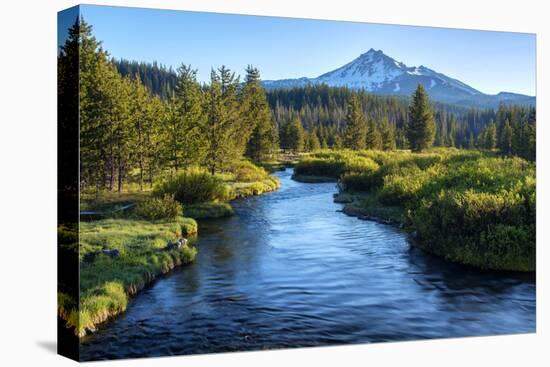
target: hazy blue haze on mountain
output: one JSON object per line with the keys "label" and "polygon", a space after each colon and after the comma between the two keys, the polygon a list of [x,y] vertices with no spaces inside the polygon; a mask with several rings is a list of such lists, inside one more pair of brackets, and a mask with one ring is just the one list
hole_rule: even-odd
{"label": "hazy blue haze on mountain", "polygon": [[305,77],[313,78],[340,67],[370,49],[380,50],[406,65],[421,65],[458,80],[485,94],[496,94],[502,91],[535,95],[535,66],[536,60],[535,35],[529,34],[375,24],[205,13],[83,5],[81,9],[85,19],[94,26],[94,33],[114,57],[143,61],[155,61],[174,67],[184,62],[198,69],[200,80],[207,81],[211,67],[224,64],[240,73],[249,63],[261,69],[263,78],[272,80]]}

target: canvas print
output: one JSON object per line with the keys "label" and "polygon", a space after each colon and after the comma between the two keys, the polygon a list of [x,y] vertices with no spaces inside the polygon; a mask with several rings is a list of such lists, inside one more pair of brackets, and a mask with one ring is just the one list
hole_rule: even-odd
{"label": "canvas print", "polygon": [[535,34],[102,6],[82,5],[61,11],[58,16],[58,280],[58,336],[60,353],[80,361],[310,347],[536,332],[536,77],[536,38]]}

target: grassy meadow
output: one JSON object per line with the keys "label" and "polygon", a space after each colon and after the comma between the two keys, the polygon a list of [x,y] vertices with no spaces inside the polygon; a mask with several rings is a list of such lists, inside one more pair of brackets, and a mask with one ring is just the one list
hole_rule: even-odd
{"label": "grassy meadow", "polygon": [[[186,264],[193,261],[198,250],[191,245],[198,230],[196,221],[189,218],[178,217],[170,220],[150,221],[131,219],[106,219],[89,222],[80,222],[80,313],[76,305],[76,301],[66,294],[58,293],[58,313],[76,333],[81,336],[96,329],[97,325],[118,314],[125,311],[130,297],[160,275],[169,271],[179,265]],[[183,233],[190,237],[190,245],[184,245],[179,249],[167,249],[166,245],[177,240]],[[118,256],[114,257],[104,254],[102,250],[118,250]]]}

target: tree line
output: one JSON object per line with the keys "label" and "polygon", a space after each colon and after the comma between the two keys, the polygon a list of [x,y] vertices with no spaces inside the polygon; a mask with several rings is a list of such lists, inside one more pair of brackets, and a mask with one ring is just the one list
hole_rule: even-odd
{"label": "tree line", "polygon": [[[354,104],[360,109],[372,131],[365,146],[372,149],[406,149],[410,148],[407,136],[407,128],[411,117],[410,106],[414,98],[382,96],[373,95],[361,90],[356,91],[343,87],[330,87],[326,85],[311,85],[297,88],[272,90],[267,93],[273,116],[279,126],[283,126],[289,121],[299,117],[306,132],[304,147],[307,149],[308,133],[315,132],[322,147],[337,148],[342,146],[343,135],[349,119],[349,106],[353,99],[357,100]],[[429,106],[435,120],[433,146],[444,147],[491,149],[497,148],[509,153],[533,160],[536,112],[535,107],[527,106],[501,104],[497,109],[489,108],[484,109],[463,107],[430,101]],[[516,149],[503,149],[501,134],[506,118],[513,129]],[[495,147],[485,145],[485,129],[495,123],[499,135]],[[381,136],[393,136],[394,142],[381,143]]]}
{"label": "tree line", "polygon": [[[411,98],[373,95],[361,90],[355,91],[345,87],[332,87],[323,84],[283,89],[267,90],[267,98],[273,119],[278,129],[281,148],[302,151],[310,151],[319,148],[343,148],[344,130],[348,120],[349,105],[352,98],[357,98],[361,109],[373,134],[365,135],[370,139],[365,144],[366,148],[381,149],[409,149],[406,128],[409,122]],[[439,147],[499,149],[507,155],[517,155],[534,161],[535,155],[535,108],[530,106],[509,105],[503,104],[496,109],[490,108],[469,108],[431,101],[430,105],[432,109],[435,125],[433,145]],[[148,81],[160,78],[165,81],[156,83],[164,85],[170,90],[170,79],[175,79],[175,72],[153,63],[140,63],[123,60],[112,60],[123,75],[129,69],[151,87],[151,91],[162,98],[170,93]],[[497,133],[493,145],[492,140],[493,123]],[[510,128],[514,138],[509,138]],[[511,128],[506,127],[506,118]]]}
{"label": "tree line", "polygon": [[80,175],[82,188],[90,188],[122,191],[132,175],[142,190],[145,184],[151,185],[159,175],[185,170],[192,165],[201,165],[213,173],[226,170],[235,161],[244,157],[257,161],[265,160],[277,150],[278,132],[272,120],[265,93],[260,83],[260,74],[256,68],[248,65],[243,83],[236,74],[224,66],[211,71],[209,84],[199,84],[196,72],[191,66],[183,64],[177,69],[173,90],[166,99],[153,94],[138,75],[122,75],[98,40],[93,35],[91,26],[80,18],[71,28],[66,42],[60,49],[58,57],[58,68],[60,75],[59,96],[70,94],[70,75],[62,75],[73,60],[79,60],[80,146]]}
{"label": "tree line", "polygon": [[192,165],[202,165],[212,173],[227,170],[233,162],[245,157],[257,162],[272,159],[280,149],[296,152],[309,151],[325,148],[376,149],[384,150],[409,149],[419,151],[433,145],[466,148],[497,149],[504,155],[516,155],[535,160],[535,109],[531,107],[501,105],[498,109],[470,109],[429,102],[427,92],[421,87],[411,99],[406,98],[375,96],[366,92],[320,85],[266,92],[262,86],[259,71],[251,66],[246,67],[244,80],[224,66],[212,70],[209,83],[198,83],[196,70],[184,63],[175,71],[158,65],[113,60],[92,33],[92,26],[81,19],[70,29],[68,38],[58,53],[59,96],[74,93],[72,62],[79,59],[80,147],[81,187],[122,191],[130,176],[143,188],[145,184],[152,185],[158,176],[186,169]]}

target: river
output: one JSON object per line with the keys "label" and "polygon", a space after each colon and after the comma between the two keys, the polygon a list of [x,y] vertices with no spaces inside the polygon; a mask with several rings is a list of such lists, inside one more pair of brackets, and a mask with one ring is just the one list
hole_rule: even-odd
{"label": "river", "polygon": [[276,192],[234,201],[235,216],[227,219],[200,222],[199,253],[194,264],[175,270],[138,294],[130,303],[126,312],[81,342],[81,359],[87,360],[140,357],[314,346],[535,332],[535,276],[504,273],[483,272],[449,263],[410,246],[405,233],[393,227],[350,217],[340,212],[341,204],[333,203],[334,183],[310,184],[292,181],[290,170],[277,173],[283,186]]}

